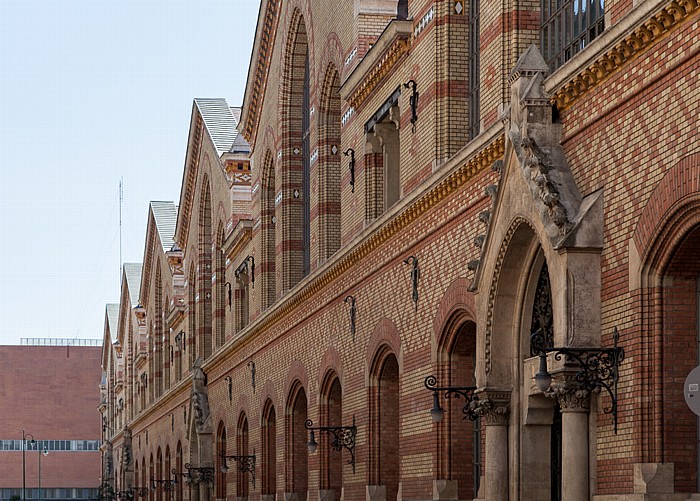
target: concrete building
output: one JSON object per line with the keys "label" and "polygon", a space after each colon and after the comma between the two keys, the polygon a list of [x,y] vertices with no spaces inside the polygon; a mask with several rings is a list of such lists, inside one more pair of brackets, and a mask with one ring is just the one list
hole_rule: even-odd
{"label": "concrete building", "polygon": [[100,396],[96,384],[99,380],[101,346],[99,340],[23,338],[21,346],[0,346],[0,400],[4,403],[0,415],[0,499],[8,500],[17,495],[19,499],[68,500],[96,498],[101,475],[100,432],[100,420],[95,411]]}
{"label": "concrete building", "polygon": [[698,361],[700,201],[700,6],[693,0],[527,2],[364,0],[331,3],[314,0],[262,0],[243,107],[234,110],[221,100],[194,101],[180,203],[152,205],[142,268],[124,281],[116,335],[106,334],[111,354],[104,361],[109,470],[104,478],[124,496],[145,495],[152,478],[157,481],[151,499],[361,500],[484,499],[491,501],[662,501],[698,499],[698,420],[684,403],[683,380]]}

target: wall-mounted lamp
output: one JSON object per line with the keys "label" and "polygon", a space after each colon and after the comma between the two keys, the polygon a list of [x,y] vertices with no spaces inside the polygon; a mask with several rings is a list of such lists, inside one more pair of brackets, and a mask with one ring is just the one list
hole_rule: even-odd
{"label": "wall-mounted lamp", "polygon": [[354,149],[350,148],[343,153],[345,157],[346,156],[350,155],[350,160],[349,165],[350,173],[351,179],[350,177],[351,192],[354,193],[355,181],[355,153]]}
{"label": "wall-mounted lamp", "polygon": [[145,444],[148,445],[148,430],[146,430],[145,433]]}
{"label": "wall-mounted lamp", "polygon": [[161,479],[155,479],[151,476],[151,491],[154,492],[160,487],[163,492],[173,492],[177,482],[176,478],[171,480],[172,479],[159,480]]}
{"label": "wall-mounted lamp", "polygon": [[186,348],[186,343],[185,332],[181,331],[175,336],[175,340],[179,350],[184,352]]}
{"label": "wall-mounted lamp", "polygon": [[412,264],[411,274],[412,288],[412,299],[415,304],[415,309],[417,313],[417,304],[419,296],[418,293],[418,287],[420,275],[420,271],[417,256],[412,255],[403,261],[404,264]]}
{"label": "wall-mounted lamp", "polygon": [[173,363],[174,359],[174,347],[171,345],[169,345],[170,357],[170,362]]}
{"label": "wall-mounted lamp", "polygon": [[232,377],[229,375],[228,375],[224,377],[224,379],[228,384],[228,392],[229,402],[232,402]]}
{"label": "wall-mounted lamp", "polygon": [[350,451],[351,459],[346,462],[351,465],[355,474],[355,441],[357,429],[355,423],[355,418],[353,415],[353,424],[350,426],[327,426],[313,427],[313,423],[310,419],[305,422],[306,429],[310,431],[309,440],[307,446],[310,453],[314,453],[316,451],[318,444],[315,439],[315,431],[326,433],[334,438],[330,445],[335,450],[340,452],[344,448]]}
{"label": "wall-mounted lamp", "polygon": [[236,269],[235,274],[236,278],[240,278],[239,277],[241,273],[245,272],[249,273],[250,280],[254,289],[255,275],[255,263],[254,256],[248,255],[243,261],[240,266]]}
{"label": "wall-mounted lamp", "polygon": [[613,331],[614,348],[572,347],[547,347],[543,329],[538,329],[532,334],[530,340],[531,352],[539,355],[539,369],[534,378],[537,388],[546,394],[549,392],[552,382],[552,377],[547,368],[547,353],[555,353],[554,359],[558,361],[565,357],[565,364],[576,364],[578,368],[574,378],[576,383],[584,390],[588,392],[599,392],[603,388],[611,398],[611,406],[603,409],[604,413],[612,414],[614,423],[614,431],[617,435],[617,388],[619,377],[619,364],[624,360],[624,349],[618,346],[619,334],[616,326]]}
{"label": "wall-mounted lamp", "polygon": [[171,431],[175,432],[174,431],[174,415],[172,412],[169,414],[171,418]]}
{"label": "wall-mounted lamp", "polygon": [[226,281],[225,284],[227,288],[227,296],[229,309],[231,309],[232,303],[232,286],[231,282]]}
{"label": "wall-mounted lamp", "polygon": [[207,483],[213,483],[215,476],[213,467],[193,467],[188,463],[184,465],[187,470],[187,473],[178,473],[174,468],[172,472],[175,475],[182,475],[188,485],[206,482]]}
{"label": "wall-mounted lamp", "polygon": [[353,341],[355,340],[356,326],[356,301],[355,296],[349,295],[344,299],[344,303],[350,304],[350,310],[349,314],[350,316],[350,329],[352,336]]}
{"label": "wall-mounted lamp", "polygon": [[412,79],[407,82],[403,84],[404,88],[412,88],[412,93],[410,97],[411,116],[412,132],[415,132],[415,124],[418,119],[417,113],[417,109],[419,94],[417,90],[417,84],[415,80]]}
{"label": "wall-mounted lamp", "polygon": [[184,405],[182,406],[183,410],[183,423],[186,423],[187,421],[187,407]]}
{"label": "wall-mounted lamp", "polygon": [[117,499],[125,501],[130,501],[134,499],[134,493],[133,489],[128,489],[130,490],[122,490],[117,492],[116,495]]}
{"label": "wall-mounted lamp", "polygon": [[253,488],[255,488],[255,468],[256,460],[255,449],[252,455],[226,455],[224,451],[221,451],[219,455],[223,459],[223,463],[221,467],[221,472],[225,474],[229,472],[229,468],[226,461],[229,459],[238,463],[237,470],[242,473],[249,472],[251,473]]}
{"label": "wall-mounted lamp", "polygon": [[148,488],[144,487],[133,487],[130,489],[132,492],[132,498],[137,496],[140,497],[147,497],[148,495]]}
{"label": "wall-mounted lamp", "polygon": [[251,361],[248,362],[247,367],[249,368],[251,375],[251,384],[253,391],[253,393],[255,393],[256,381],[256,366],[255,362],[251,360]]}
{"label": "wall-mounted lamp", "polygon": [[185,472],[179,472],[174,467],[171,472],[176,481],[178,477],[181,477],[186,485],[190,486],[193,482],[193,478],[190,472],[190,465],[186,463],[185,468],[188,470]]}
{"label": "wall-mounted lamp", "polygon": [[427,389],[433,392],[433,407],[430,411],[433,422],[440,422],[444,416],[444,411],[441,407],[439,401],[439,392],[445,392],[444,398],[465,398],[465,404],[462,410],[464,417],[475,421],[479,416],[475,413],[471,403],[479,399],[474,393],[477,387],[473,386],[459,387],[440,387],[436,386],[437,380],[433,374],[425,378],[424,384]]}

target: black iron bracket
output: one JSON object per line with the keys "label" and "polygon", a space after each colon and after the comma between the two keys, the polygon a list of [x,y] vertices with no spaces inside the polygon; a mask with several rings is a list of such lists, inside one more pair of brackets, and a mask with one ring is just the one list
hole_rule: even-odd
{"label": "black iron bracket", "polygon": [[355,153],[354,149],[350,148],[343,153],[345,157],[346,156],[350,155],[350,160],[349,165],[350,173],[351,179],[350,177],[351,192],[354,193],[355,183]]}
{"label": "black iron bracket", "polygon": [[228,393],[229,401],[231,404],[232,400],[232,377],[229,375],[228,375],[224,377],[224,379],[228,385]]}
{"label": "black iron bracket", "polygon": [[602,410],[607,414],[612,414],[614,423],[614,430],[616,435],[618,420],[617,412],[618,402],[617,395],[619,375],[619,365],[624,359],[624,349],[618,346],[619,334],[616,326],[613,330],[613,348],[577,347],[546,347],[543,331],[539,329],[532,334],[530,339],[532,352],[540,356],[540,370],[535,377],[536,381],[540,379],[551,383],[551,378],[547,369],[547,353],[554,353],[555,360],[559,361],[565,356],[565,364],[577,364],[578,370],[574,377],[576,382],[589,392],[599,392],[604,389],[611,398],[611,405]]}
{"label": "black iron bracket", "polygon": [[175,486],[177,483],[177,479],[176,477],[173,479],[168,479],[162,480],[151,478],[151,490],[155,492],[158,488],[160,486],[163,492],[170,492],[174,491]]}
{"label": "black iron bracket", "polygon": [[232,286],[231,282],[228,281],[224,284],[227,288],[227,298],[229,309],[231,309],[232,305]]}
{"label": "black iron bracket", "polygon": [[411,87],[412,93],[409,99],[411,110],[411,118],[410,122],[412,125],[412,132],[415,132],[415,125],[418,119],[417,110],[419,94],[417,90],[417,84],[415,80],[412,79],[402,85],[407,89]]}
{"label": "black iron bracket", "polygon": [[335,450],[339,452],[344,448],[350,452],[351,458],[346,463],[352,465],[353,473],[355,473],[355,441],[357,430],[355,423],[355,418],[353,415],[353,422],[351,426],[324,426],[314,427],[312,420],[307,420],[305,424],[306,429],[310,431],[309,445],[316,445],[314,431],[318,431],[333,436],[333,440],[330,445]]}
{"label": "black iron bracket", "polygon": [[252,455],[227,455],[222,450],[219,454],[224,461],[222,468],[222,472],[225,473],[228,471],[228,467],[225,460],[234,460],[237,464],[237,470],[242,473],[250,472],[253,486],[255,489],[255,470],[256,460],[255,449]]}
{"label": "black iron bracket", "polygon": [[357,312],[356,305],[356,301],[355,296],[349,295],[344,299],[344,303],[350,304],[350,309],[349,313],[350,319],[350,329],[353,341],[355,340],[356,326],[356,316]]}
{"label": "black iron bracket", "polygon": [[444,392],[444,399],[457,398],[464,398],[465,402],[462,411],[464,415],[464,419],[468,418],[473,421],[479,417],[474,411],[474,407],[472,403],[480,400],[475,393],[477,386],[451,387],[440,387],[436,386],[437,380],[434,375],[429,375],[424,379],[424,384],[427,389],[433,392],[433,409],[430,410],[434,417],[438,414],[442,417],[441,413],[443,412],[439,404],[439,393]]}
{"label": "black iron bracket", "polygon": [[418,259],[415,255],[411,255],[402,262],[407,265],[412,263],[411,275],[412,289],[412,299],[415,304],[415,310],[417,313],[419,295],[418,292],[418,287],[420,275],[420,271],[418,263]]}

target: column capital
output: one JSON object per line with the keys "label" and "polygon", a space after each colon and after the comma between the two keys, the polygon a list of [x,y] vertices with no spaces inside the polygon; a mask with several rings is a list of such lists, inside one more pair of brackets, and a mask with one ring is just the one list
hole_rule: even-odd
{"label": "column capital", "polygon": [[553,383],[545,393],[547,397],[557,399],[562,412],[588,412],[590,408],[590,396],[591,392],[581,383],[568,376],[564,381],[558,381]]}
{"label": "column capital", "polygon": [[476,391],[477,399],[473,400],[470,405],[474,413],[484,419],[486,426],[493,425],[504,426],[508,424],[509,420],[510,410],[511,390],[506,388],[483,388]]}

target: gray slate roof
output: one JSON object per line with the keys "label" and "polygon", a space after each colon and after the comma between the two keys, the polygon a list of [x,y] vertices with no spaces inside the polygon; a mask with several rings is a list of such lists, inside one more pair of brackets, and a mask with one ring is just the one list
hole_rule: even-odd
{"label": "gray slate roof", "polygon": [[112,344],[117,341],[118,333],[119,308],[121,306],[118,304],[106,304],[106,316],[107,326],[109,330]]}
{"label": "gray slate roof", "polygon": [[224,99],[219,98],[211,99],[195,98],[194,102],[198,109],[208,133],[211,138],[219,156],[229,151],[238,134],[237,126],[237,122],[231,109]]}
{"label": "gray slate roof", "polygon": [[124,263],[123,267],[130,295],[132,308],[137,306],[139,303],[142,269],[142,263]]}
{"label": "gray slate roof", "polygon": [[154,216],[156,227],[164,252],[170,251],[174,244],[174,238],[177,219],[177,208],[173,202],[163,201],[151,201],[150,206]]}

